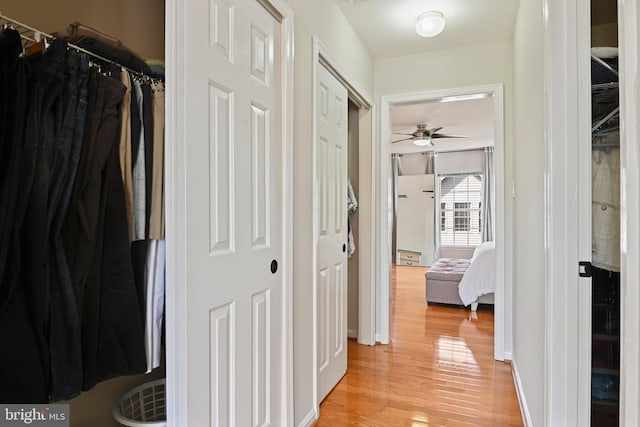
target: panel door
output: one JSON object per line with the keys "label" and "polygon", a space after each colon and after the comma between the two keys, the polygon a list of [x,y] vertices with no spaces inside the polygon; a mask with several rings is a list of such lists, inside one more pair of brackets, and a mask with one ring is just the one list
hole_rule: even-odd
{"label": "panel door", "polygon": [[317,278],[318,332],[319,399],[323,400],[344,375],[347,368],[347,260],[347,242],[348,238],[347,205],[348,136],[347,132],[348,102],[347,92],[343,85],[323,67],[319,65],[318,70],[317,104],[316,113],[317,130],[316,159],[317,163],[318,225]]}
{"label": "panel door", "polygon": [[282,197],[283,107],[281,28],[279,22],[256,0],[189,0],[185,5],[187,17],[187,82],[174,90],[186,90],[186,140],[179,142],[188,145],[184,167],[186,175],[186,236],[187,290],[187,377],[189,426],[282,426],[283,295],[284,277],[281,264],[283,251]]}

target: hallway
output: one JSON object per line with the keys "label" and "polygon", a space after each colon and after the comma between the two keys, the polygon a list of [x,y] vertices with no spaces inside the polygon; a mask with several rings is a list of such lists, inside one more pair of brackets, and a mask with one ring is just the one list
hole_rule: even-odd
{"label": "hallway", "polygon": [[391,345],[360,346],[354,340],[349,341],[348,372],[320,406],[320,417],[314,427],[365,426],[408,426],[413,427],[456,426],[523,426],[520,411],[509,364],[493,361],[493,310],[480,307],[476,316],[471,315],[469,309],[440,305],[427,307],[424,298],[424,268],[412,267],[394,267],[393,274],[392,305],[393,326]]}

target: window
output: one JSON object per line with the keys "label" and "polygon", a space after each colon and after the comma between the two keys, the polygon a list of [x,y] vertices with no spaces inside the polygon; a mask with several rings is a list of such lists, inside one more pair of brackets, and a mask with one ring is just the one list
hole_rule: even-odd
{"label": "window", "polygon": [[482,233],[481,209],[482,187],[481,174],[466,174],[464,175],[447,175],[439,177],[440,189],[440,205],[441,209],[440,218],[440,246],[475,246],[481,243]]}
{"label": "window", "polygon": [[470,213],[471,203],[464,203],[454,202],[454,231],[470,231],[470,221],[471,217]]}

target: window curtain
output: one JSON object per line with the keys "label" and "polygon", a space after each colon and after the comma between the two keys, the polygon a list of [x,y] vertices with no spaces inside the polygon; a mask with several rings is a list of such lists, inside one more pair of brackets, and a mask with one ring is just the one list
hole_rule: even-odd
{"label": "window curtain", "polygon": [[441,205],[440,201],[441,197],[441,179],[437,173],[437,162],[438,152],[430,152],[432,162],[434,178],[434,253],[434,259],[436,260],[440,258],[441,226],[440,222],[441,214]]}
{"label": "window curtain", "polygon": [[401,175],[401,156],[397,153],[393,153],[391,157],[391,173],[392,182],[391,180],[392,214],[391,253],[391,262],[395,264],[396,259],[397,247],[396,241],[397,239],[397,226],[398,204],[398,176]]}
{"label": "window curtain", "polygon": [[493,158],[493,147],[484,147],[484,173],[483,186],[482,209],[481,215],[483,228],[482,231],[482,241],[485,242],[494,240],[494,220],[493,216],[494,208],[494,181]]}
{"label": "window curtain", "polygon": [[430,151],[425,153],[426,157],[427,155],[427,160],[426,165],[425,174],[435,174],[435,163],[436,153],[432,151]]}

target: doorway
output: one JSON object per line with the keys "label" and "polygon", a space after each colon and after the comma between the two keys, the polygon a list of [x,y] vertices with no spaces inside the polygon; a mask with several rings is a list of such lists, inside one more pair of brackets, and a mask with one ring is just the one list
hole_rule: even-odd
{"label": "doorway", "polygon": [[495,171],[495,228],[496,260],[495,319],[494,332],[495,338],[494,359],[499,360],[511,359],[509,335],[510,323],[506,324],[505,319],[511,319],[511,306],[510,299],[505,297],[506,292],[511,296],[511,284],[505,282],[505,246],[510,246],[510,236],[506,236],[504,224],[506,218],[504,195],[505,182],[504,175],[504,105],[503,84],[483,86],[440,90],[407,94],[383,96],[381,103],[381,138],[379,164],[380,171],[379,202],[380,219],[379,226],[379,236],[385,236],[379,240],[380,250],[377,291],[380,297],[376,309],[379,320],[378,341],[384,344],[389,343],[390,337],[390,283],[392,219],[392,202],[390,144],[385,142],[392,140],[391,109],[401,104],[411,104],[446,99],[454,100],[480,98],[489,96],[493,98],[493,108],[494,148],[493,163]]}
{"label": "doorway", "polygon": [[[371,197],[373,193],[372,164],[373,99],[343,69],[327,50],[319,39],[314,38],[313,142],[315,182],[313,192],[316,207],[313,214],[314,233],[313,254],[315,275],[313,284],[314,332],[314,405],[317,418],[320,401],[339,380],[346,369],[346,345],[347,335],[355,336],[360,344],[374,344],[374,292],[371,279],[371,268],[375,249],[371,244],[374,213]],[[328,238],[327,221],[328,215],[323,207],[329,206],[333,212],[344,211],[346,225],[347,200],[344,196],[344,208],[339,208],[340,202],[328,202],[333,190],[327,187],[327,183],[337,184],[335,191],[347,196],[347,178],[350,173],[357,174],[353,181],[358,192],[358,233],[353,235],[353,241],[349,242],[347,226],[340,230],[342,238],[338,247],[345,251],[353,243],[356,249],[348,266],[358,270],[349,272],[333,272],[348,281],[341,291],[343,301],[337,300],[332,302],[332,295],[337,296],[339,287],[330,280],[324,261],[329,249],[324,247]],[[336,149],[340,144],[329,143],[323,135],[325,110],[328,114],[336,105],[340,106],[345,134],[346,150]],[[322,159],[328,155],[333,156],[330,163],[344,163],[344,174],[339,181],[333,181],[338,177],[325,177],[322,172],[337,173],[336,166],[323,167]],[[344,360],[334,360],[327,351],[328,346],[335,346],[336,356],[344,348]],[[328,365],[336,362],[342,364],[329,381],[325,378],[326,372],[334,372]],[[336,96],[330,86],[335,84],[337,93],[344,91],[348,102],[343,102],[342,96]],[[339,152],[340,158],[334,158]],[[327,79],[334,83],[328,84]]]}

